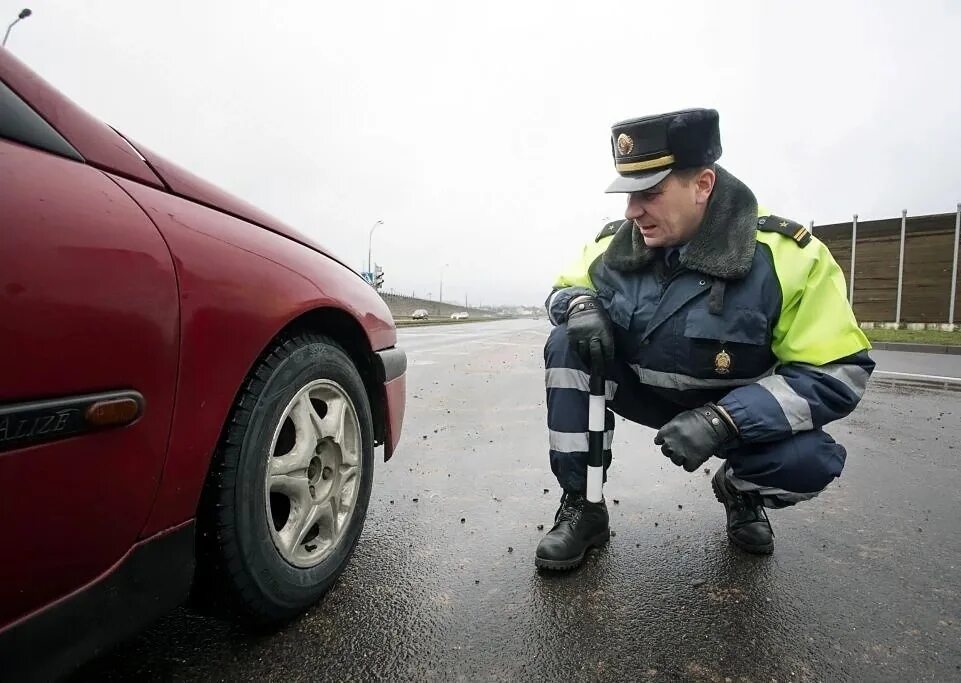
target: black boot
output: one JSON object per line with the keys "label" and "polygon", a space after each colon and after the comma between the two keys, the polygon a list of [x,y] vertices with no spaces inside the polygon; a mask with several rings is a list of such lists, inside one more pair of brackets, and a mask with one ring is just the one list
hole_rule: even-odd
{"label": "black boot", "polygon": [[774,534],[759,495],[739,491],[732,486],[726,475],[727,467],[720,467],[712,479],[712,486],[718,500],[724,505],[727,515],[727,536],[733,544],[745,551],[754,554],[772,554],[774,547]]}
{"label": "black boot", "polygon": [[586,552],[590,547],[602,545],[609,540],[610,534],[608,513],[605,502],[590,503],[583,494],[564,492],[555,519],[555,523],[553,527],[538,544],[535,556],[535,565],[540,568],[558,570],[572,569],[580,565],[584,558]]}

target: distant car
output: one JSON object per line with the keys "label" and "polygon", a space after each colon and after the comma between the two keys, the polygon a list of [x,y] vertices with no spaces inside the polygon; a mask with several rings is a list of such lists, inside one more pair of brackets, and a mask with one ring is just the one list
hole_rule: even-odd
{"label": "distant car", "polygon": [[0,384],[0,669],[3,680],[49,680],[60,677],[112,643],[130,636],[192,595],[204,608],[222,610],[256,627],[285,622],[321,598],[346,565],[363,528],[372,487],[375,445],[391,458],[398,442],[404,413],[406,360],[387,304],[361,277],[312,240],[118,133],[71,102],[7,52],[0,49],[0,306],[3,322],[0,357],[6,359]]}
{"label": "distant car", "polygon": [[451,314],[450,319],[457,320],[468,319],[470,315],[466,312],[458,312]]}
{"label": "distant car", "polygon": [[411,317],[416,320],[421,319],[429,319],[428,311],[424,309],[418,309],[413,312]]}

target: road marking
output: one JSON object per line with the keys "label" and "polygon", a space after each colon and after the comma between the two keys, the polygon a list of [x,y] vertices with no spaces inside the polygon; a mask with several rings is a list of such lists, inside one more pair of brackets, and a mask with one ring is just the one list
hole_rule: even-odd
{"label": "road marking", "polygon": [[539,346],[542,344],[539,342],[533,342],[523,343],[503,341],[482,341],[478,343],[489,345],[504,346],[527,347],[532,347]]}
{"label": "road marking", "polygon": [[511,345],[533,347],[541,344],[527,344],[505,341],[498,339],[504,337],[517,337],[514,330],[472,330],[470,334],[426,333],[417,336],[442,338],[417,340],[405,338],[402,334],[398,338],[399,344],[409,355],[415,353],[435,353],[443,349],[448,349],[452,347],[464,347],[478,345],[482,346],[493,345]]}
{"label": "road marking", "polygon": [[418,332],[418,333],[400,330],[402,331],[398,331],[398,336],[406,338],[433,337],[445,337],[460,336],[450,332]]}
{"label": "road marking", "polygon": [[952,377],[900,372],[876,370],[873,374],[876,375],[889,375],[908,378],[922,379],[931,380],[961,383],[961,378],[957,377]]}

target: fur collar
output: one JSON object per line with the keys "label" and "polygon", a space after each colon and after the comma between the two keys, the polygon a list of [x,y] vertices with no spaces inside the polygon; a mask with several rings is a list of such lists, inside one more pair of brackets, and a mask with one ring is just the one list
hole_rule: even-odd
{"label": "fur collar", "polygon": [[[720,166],[716,166],[717,179],[701,226],[680,257],[680,264],[692,270],[722,279],[741,279],[750,271],[755,251],[758,208],[754,194],[747,186]],[[612,269],[627,272],[645,269],[655,258],[662,259],[663,249],[647,247],[632,221],[625,221],[618,229],[604,255],[604,263]]]}

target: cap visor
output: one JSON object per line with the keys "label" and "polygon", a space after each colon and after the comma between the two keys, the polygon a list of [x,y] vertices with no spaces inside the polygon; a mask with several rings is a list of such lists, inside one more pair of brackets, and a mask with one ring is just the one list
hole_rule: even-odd
{"label": "cap visor", "polygon": [[644,174],[634,175],[628,177],[620,176],[604,191],[607,193],[630,193],[637,192],[649,189],[659,183],[670,174],[672,169],[665,169]]}

